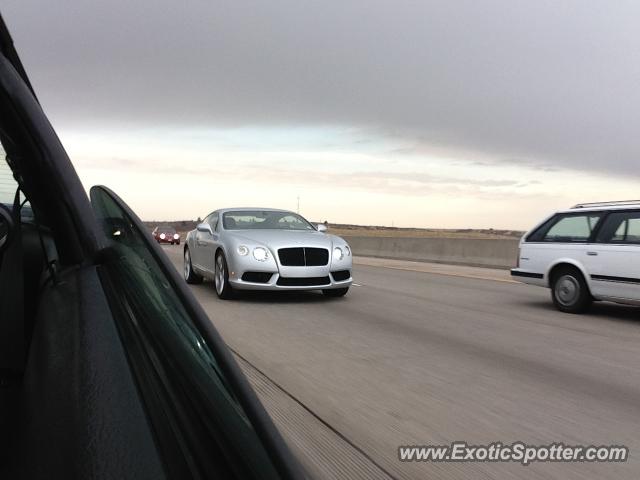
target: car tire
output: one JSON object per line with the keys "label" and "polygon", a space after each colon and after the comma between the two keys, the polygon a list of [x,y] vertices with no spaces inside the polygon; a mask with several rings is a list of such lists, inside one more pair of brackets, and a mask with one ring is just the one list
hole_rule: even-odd
{"label": "car tire", "polygon": [[233,289],[229,282],[229,273],[226,258],[223,252],[218,252],[215,261],[214,284],[216,293],[220,299],[226,300],[232,298],[234,293]]}
{"label": "car tire", "polygon": [[185,281],[189,284],[200,284],[203,280],[202,276],[199,275],[194,272],[191,261],[190,253],[188,248],[185,248],[184,253],[184,275]]}
{"label": "car tire", "polygon": [[581,272],[577,268],[567,267],[554,272],[551,285],[552,300],[557,309],[563,312],[568,313],[576,314],[585,312],[590,306],[593,300],[587,284]]}
{"label": "car tire", "polygon": [[334,289],[326,289],[322,290],[323,294],[328,297],[342,297],[346,295],[349,290],[349,286],[344,288]]}

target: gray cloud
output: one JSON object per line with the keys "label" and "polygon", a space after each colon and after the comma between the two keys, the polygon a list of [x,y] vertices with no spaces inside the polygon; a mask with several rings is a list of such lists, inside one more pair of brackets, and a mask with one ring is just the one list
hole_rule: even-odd
{"label": "gray cloud", "polygon": [[[330,185],[334,188],[342,188],[372,191],[385,194],[418,196],[432,193],[451,194],[462,194],[480,196],[508,194],[502,191],[506,188],[519,189],[540,183],[536,181],[521,181],[513,179],[486,179],[460,178],[416,172],[358,171],[352,173],[325,171],[304,167],[295,168],[273,165],[266,169],[260,164],[193,166],[182,165],[178,163],[154,162],[150,159],[137,159],[133,160],[119,157],[101,158],[81,162],[82,168],[97,169],[119,169],[126,168],[128,172],[137,172],[152,175],[168,175],[172,176],[183,175],[197,177],[208,177],[220,182],[252,182],[256,177],[254,172],[260,171],[260,181],[269,184],[282,184],[306,186]],[[150,172],[149,164],[153,164],[153,168]]]}
{"label": "gray cloud", "polygon": [[638,175],[640,107],[640,36],[640,3],[631,1],[603,2],[594,0],[466,1],[349,0],[340,2],[289,0],[270,2],[148,0],[97,2],[74,1],[52,2],[5,1],[3,12],[42,102],[56,124],[73,127],[141,126],[340,125],[355,126],[376,135],[407,139],[426,151],[474,152],[504,161],[550,168],[585,168],[623,175]]}

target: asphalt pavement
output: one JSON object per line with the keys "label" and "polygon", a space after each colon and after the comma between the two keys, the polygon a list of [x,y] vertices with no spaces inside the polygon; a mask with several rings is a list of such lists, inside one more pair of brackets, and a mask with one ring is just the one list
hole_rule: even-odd
{"label": "asphalt pavement", "polygon": [[[563,479],[640,478],[640,308],[597,303],[590,314],[575,316],[555,311],[547,290],[511,282],[505,271],[359,258],[353,272],[356,284],[345,298],[331,299],[316,293],[247,293],[227,302],[218,299],[211,283],[194,286],[192,290],[233,352],[291,447],[313,478]],[[540,463],[527,466],[511,463],[407,463],[398,461],[398,445],[441,445],[463,440],[472,445],[521,441],[531,444],[627,445],[631,454],[627,463]],[[166,246],[165,251],[182,272],[182,246]]]}

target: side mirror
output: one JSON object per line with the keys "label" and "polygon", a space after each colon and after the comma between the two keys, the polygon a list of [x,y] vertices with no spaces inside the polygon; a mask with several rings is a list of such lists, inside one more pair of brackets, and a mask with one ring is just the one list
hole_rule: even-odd
{"label": "side mirror", "polygon": [[7,249],[10,243],[12,237],[14,233],[14,228],[15,226],[11,212],[7,209],[4,205],[0,204],[0,253]]}
{"label": "side mirror", "polygon": [[327,230],[327,226],[324,224],[317,224],[317,231],[320,232],[326,232]]}
{"label": "side mirror", "polygon": [[197,231],[202,232],[208,233],[213,236],[213,232],[210,225],[207,223],[201,223],[197,225]]}

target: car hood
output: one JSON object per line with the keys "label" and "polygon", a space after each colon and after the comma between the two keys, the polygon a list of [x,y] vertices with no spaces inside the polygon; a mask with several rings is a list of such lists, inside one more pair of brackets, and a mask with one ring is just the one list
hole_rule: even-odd
{"label": "car hood", "polygon": [[339,240],[339,237],[315,231],[275,230],[245,230],[239,231],[226,231],[227,235],[236,239],[241,242],[252,243],[258,243],[273,248],[296,247],[315,247],[331,249],[334,241]]}

